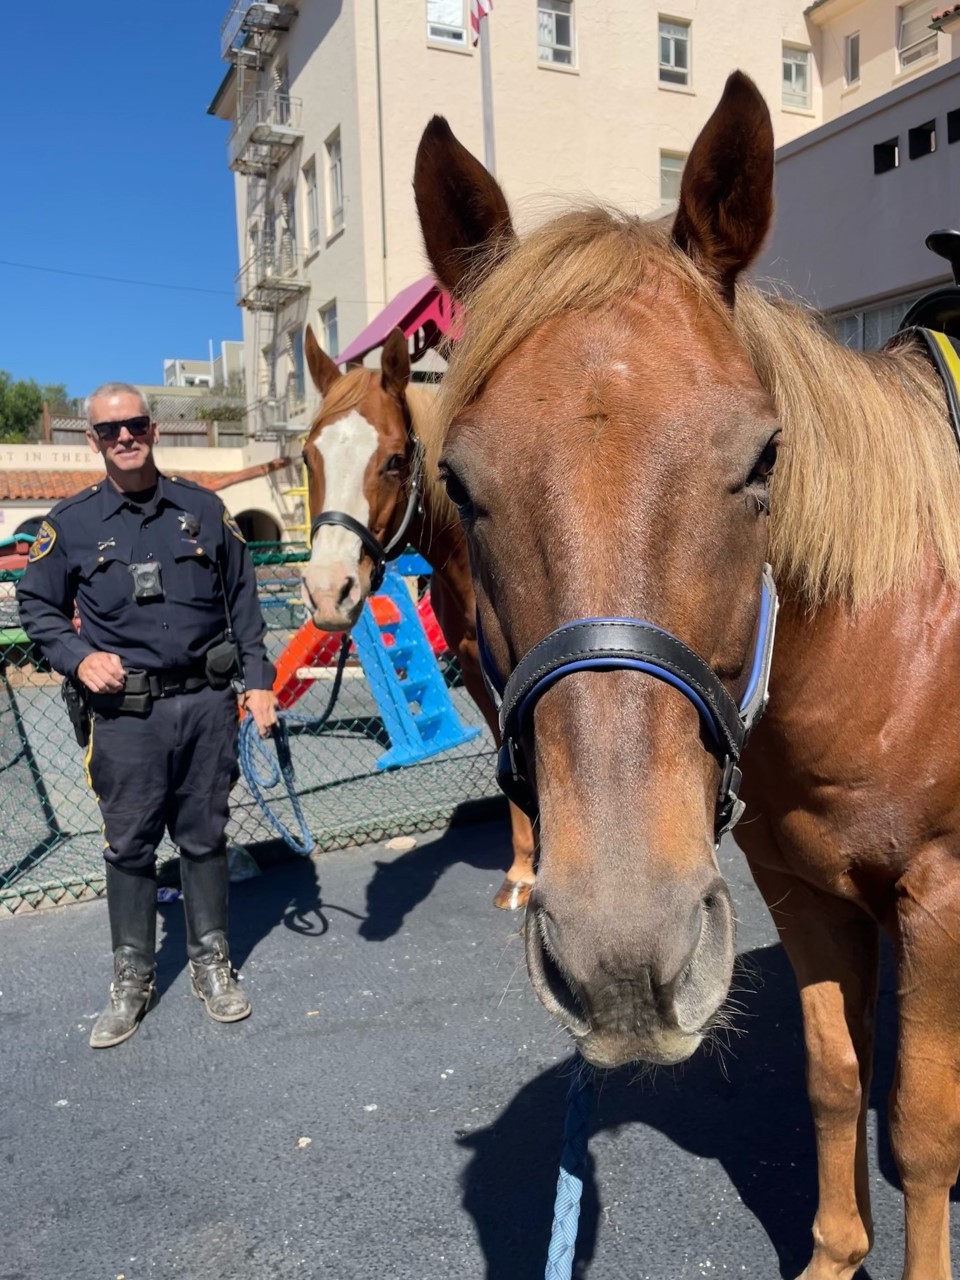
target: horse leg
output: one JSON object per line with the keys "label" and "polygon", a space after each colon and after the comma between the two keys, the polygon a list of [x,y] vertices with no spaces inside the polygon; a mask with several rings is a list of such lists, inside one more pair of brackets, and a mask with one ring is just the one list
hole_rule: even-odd
{"label": "horse leg", "polygon": [[[512,838],[513,860],[493,900],[495,906],[505,910],[525,908],[535,881],[534,864],[536,852],[536,841],[530,819],[510,801],[510,815]],[[498,745],[500,741],[498,715],[484,683],[478,659],[476,641],[465,639],[460,644],[458,653],[465,686],[484,717]]]}
{"label": "horse leg", "polygon": [[798,1280],[851,1280],[872,1245],[873,1231],[867,1164],[866,1121],[871,1073],[878,966],[878,929],[872,920],[851,903],[817,891],[790,875],[753,867],[754,878],[769,907],[799,985],[807,1060],[807,1087],[813,1113],[818,1159],[819,1202],[813,1228],[814,1247],[811,1261]]}
{"label": "horse leg", "polygon": [[890,1101],[891,1141],[904,1192],[906,1222],[904,1280],[951,1280],[948,1198],[960,1165],[960,972],[957,961],[960,944],[960,879],[953,861],[947,857],[921,861],[902,878],[897,909],[899,1036],[897,1069]]}

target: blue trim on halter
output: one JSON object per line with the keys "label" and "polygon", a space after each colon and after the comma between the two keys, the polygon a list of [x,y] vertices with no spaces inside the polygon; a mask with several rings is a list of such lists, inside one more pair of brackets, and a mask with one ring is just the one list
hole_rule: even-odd
{"label": "blue trim on halter", "polygon": [[479,610],[477,610],[475,616],[478,650],[481,667],[488,681],[496,691],[501,699],[506,686],[486,643],[481,624]]}
{"label": "blue trim on halter", "polygon": [[774,614],[773,602],[765,578],[761,586],[761,600],[757,639],[751,672],[746,690],[739,704],[741,710],[748,706],[756,692],[763,674],[763,662],[767,638]]}
{"label": "blue trim on halter", "polygon": [[[677,689],[693,704],[718,746],[724,745],[717,729],[717,721],[715,715],[695,690],[679,676],[654,663],[641,660],[618,657],[603,658],[599,657],[576,660],[557,668],[539,680],[519,705],[516,715],[517,728],[525,723],[528,705],[537,701],[558,680],[570,674],[581,671],[615,670],[633,670],[649,674]],[[632,619],[598,619],[583,619],[587,622],[636,621]],[[666,635],[670,635],[659,628],[653,628]]]}

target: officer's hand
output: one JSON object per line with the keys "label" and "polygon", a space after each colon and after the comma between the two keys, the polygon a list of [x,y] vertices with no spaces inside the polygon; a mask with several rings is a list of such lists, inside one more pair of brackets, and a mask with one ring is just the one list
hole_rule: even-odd
{"label": "officer's hand", "polygon": [[244,696],[243,703],[244,709],[254,718],[260,737],[268,737],[277,723],[277,699],[272,690],[247,690]]}
{"label": "officer's hand", "polygon": [[84,658],[78,666],[77,675],[79,679],[88,690],[97,693],[115,693],[124,690],[125,674],[119,655],[103,652],[96,652]]}

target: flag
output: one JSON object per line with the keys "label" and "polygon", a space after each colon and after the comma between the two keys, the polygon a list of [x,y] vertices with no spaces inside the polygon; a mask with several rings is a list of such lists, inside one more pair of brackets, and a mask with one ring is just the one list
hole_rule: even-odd
{"label": "flag", "polygon": [[470,22],[472,34],[472,43],[475,47],[479,43],[480,29],[480,21],[492,11],[493,5],[493,0],[470,0]]}

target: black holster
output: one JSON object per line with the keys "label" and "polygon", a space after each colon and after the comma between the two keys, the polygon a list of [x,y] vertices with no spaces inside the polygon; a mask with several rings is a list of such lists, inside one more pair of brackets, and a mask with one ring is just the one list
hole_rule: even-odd
{"label": "black holster", "polygon": [[205,657],[205,672],[210,687],[216,690],[226,689],[236,679],[240,678],[241,668],[238,646],[235,641],[226,638],[209,648]]}
{"label": "black holster", "polygon": [[85,749],[88,744],[90,735],[90,712],[85,688],[67,676],[62,682],[60,691],[79,746]]}

